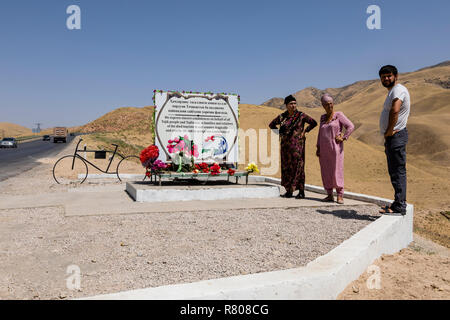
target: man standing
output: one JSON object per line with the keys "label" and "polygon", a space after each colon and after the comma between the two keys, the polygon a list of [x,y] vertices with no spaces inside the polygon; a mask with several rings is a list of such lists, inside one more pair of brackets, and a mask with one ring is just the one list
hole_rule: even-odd
{"label": "man standing", "polygon": [[408,133],[406,127],[408,118],[410,111],[410,96],[408,90],[402,85],[397,83],[398,75],[397,67],[390,65],[386,65],[380,69],[379,74],[382,85],[387,88],[388,92],[380,119],[380,132],[384,135],[385,141],[385,151],[387,159],[388,170],[393,188],[395,192],[395,199],[391,206],[385,206],[379,212],[384,214],[397,213],[406,214],[406,188],[407,184],[406,171],[406,146],[408,139]]}

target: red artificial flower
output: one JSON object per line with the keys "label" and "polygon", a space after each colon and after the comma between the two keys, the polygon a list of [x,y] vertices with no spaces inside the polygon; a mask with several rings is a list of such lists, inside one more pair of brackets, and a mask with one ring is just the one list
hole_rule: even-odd
{"label": "red artificial flower", "polygon": [[230,169],[226,172],[231,176],[233,176],[235,172],[235,170],[231,168],[228,168]]}
{"label": "red artificial flower", "polygon": [[200,170],[201,171],[205,170],[206,168],[209,173],[209,167],[207,163],[203,162],[199,164],[195,164],[196,169]]}
{"label": "red artificial flower", "polygon": [[143,166],[148,167],[151,163],[157,159],[159,155],[159,151],[158,147],[154,145],[150,145],[150,146],[142,150],[140,154],[140,160]]}
{"label": "red artificial flower", "polygon": [[220,172],[220,167],[216,162],[213,166],[212,165],[210,169],[211,171],[211,175],[218,175]]}

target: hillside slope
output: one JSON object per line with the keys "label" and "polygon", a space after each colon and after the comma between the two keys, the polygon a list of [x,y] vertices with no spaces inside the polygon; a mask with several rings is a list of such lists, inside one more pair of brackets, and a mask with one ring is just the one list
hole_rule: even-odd
{"label": "hillside slope", "polygon": [[[438,65],[421,69],[417,71],[399,75],[399,82],[407,87],[411,96],[411,111],[408,126],[409,136],[408,153],[432,161],[435,165],[446,166],[450,165],[450,64],[450,60]],[[335,109],[343,111],[353,122],[356,127],[353,137],[369,145],[382,146],[383,138],[379,133],[378,124],[380,114],[387,92],[377,79],[376,80],[360,81],[348,86],[323,90],[312,88],[303,89],[295,94],[300,108],[311,107],[305,111],[317,116],[323,112],[320,102],[321,95],[325,92],[330,93],[335,99]],[[279,98],[274,98],[265,103],[271,106],[283,101]]]}
{"label": "hillside slope", "polygon": [[83,144],[87,144],[89,148],[106,149],[111,149],[111,144],[118,144],[120,152],[125,155],[138,155],[141,150],[152,143],[152,137],[151,122],[154,106],[146,106],[144,107],[124,107],[116,109],[89,123],[78,128],[76,132],[85,133],[91,133],[91,135],[83,135]]}
{"label": "hillside slope", "polygon": [[144,134],[149,127],[154,107],[152,105],[140,108],[134,107],[122,107],[114,110],[91,122],[79,128],[78,131],[83,133],[102,132],[113,132],[130,130],[139,133]]}
{"label": "hillside slope", "polygon": [[16,137],[33,135],[32,130],[28,128],[16,124],[5,122],[0,122],[0,138],[7,137]]}
{"label": "hillside slope", "polygon": [[[380,82],[377,78],[372,80],[368,80],[358,81],[340,88],[327,88],[323,90],[313,87],[305,88],[293,94],[297,100],[299,106],[310,108],[321,107],[320,97],[325,93],[331,94],[335,100],[335,104],[340,104],[352,98],[356,94],[363,92],[365,88]],[[445,72],[441,74],[442,69],[440,70],[434,70],[437,68],[446,67],[450,67],[450,60],[438,64],[420,69],[416,71],[407,73],[400,73],[400,77],[406,76],[411,77],[422,76],[421,71],[431,71],[432,75],[431,77],[429,75],[421,80],[426,83],[434,84],[443,88],[446,89],[450,88],[450,78],[449,74]],[[262,105],[283,109],[283,98],[279,97],[274,97],[262,103]]]}

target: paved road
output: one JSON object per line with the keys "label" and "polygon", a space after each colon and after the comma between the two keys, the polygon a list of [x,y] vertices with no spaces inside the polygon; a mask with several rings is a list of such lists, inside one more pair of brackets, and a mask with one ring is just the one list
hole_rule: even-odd
{"label": "paved road", "polygon": [[37,140],[29,142],[20,143],[17,148],[0,148],[0,181],[7,179],[25,171],[31,169],[39,164],[35,159],[52,156],[61,151],[74,137],[69,136],[67,143],[54,143],[51,141],[47,141]]}

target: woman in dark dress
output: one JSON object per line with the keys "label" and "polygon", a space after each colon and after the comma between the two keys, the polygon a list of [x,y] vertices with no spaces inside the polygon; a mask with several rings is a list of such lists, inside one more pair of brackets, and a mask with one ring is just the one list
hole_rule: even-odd
{"label": "woman in dark dress", "polygon": [[[295,98],[291,94],[284,100],[287,110],[274,119],[269,125],[269,128],[275,129],[279,126],[281,162],[281,185],[286,189],[286,193],[282,197],[291,198],[294,191],[299,190],[299,194],[295,198],[300,199],[305,197],[304,191],[305,177],[304,169],[305,159],[305,134],[317,126],[317,122],[303,112],[297,110],[297,103]],[[309,125],[305,128],[305,124]]]}

